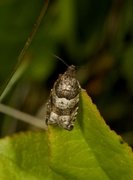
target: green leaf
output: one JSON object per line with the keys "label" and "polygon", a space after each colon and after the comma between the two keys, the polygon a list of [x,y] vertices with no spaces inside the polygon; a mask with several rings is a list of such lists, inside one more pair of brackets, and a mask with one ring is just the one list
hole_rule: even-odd
{"label": "green leaf", "polygon": [[97,109],[88,96],[86,92],[82,91],[80,101],[79,115],[77,120],[75,123],[75,128],[71,131],[67,131],[58,127],[54,126],[49,127],[48,132],[35,132],[21,133],[12,137],[8,137],[4,139],[0,140],[0,180],[29,179],[33,180],[48,179],[60,179],[81,179],[102,180],[115,179],[132,180],[133,174],[133,155],[130,147],[128,147],[116,133],[110,130],[100,115]]}
{"label": "green leaf", "polygon": [[70,132],[66,132],[63,130],[58,130],[58,128],[50,128],[49,133],[49,137],[51,156],[51,166],[56,172],[64,174],[69,179],[73,178],[82,179],[128,179],[132,179],[133,175],[133,155],[130,149],[115,132],[111,131],[102,118],[98,111],[96,107],[86,93],[82,91],[81,98],[80,109],[78,121],[75,126],[74,130]]}

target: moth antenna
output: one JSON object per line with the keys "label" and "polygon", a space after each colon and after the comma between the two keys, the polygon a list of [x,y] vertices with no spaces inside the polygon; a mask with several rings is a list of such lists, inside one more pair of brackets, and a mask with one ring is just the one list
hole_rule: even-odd
{"label": "moth antenna", "polygon": [[53,56],[54,57],[62,62],[68,67],[70,66],[63,60],[63,59],[58,56],[54,54],[52,54]]}

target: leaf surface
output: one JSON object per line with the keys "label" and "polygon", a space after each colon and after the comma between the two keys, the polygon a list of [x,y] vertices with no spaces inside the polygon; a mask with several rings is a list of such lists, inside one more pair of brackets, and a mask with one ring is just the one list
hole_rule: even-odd
{"label": "leaf surface", "polygon": [[29,179],[27,180],[57,179],[61,180],[66,179],[87,179],[96,180],[121,179],[126,180],[124,179],[132,180],[133,174],[133,155],[131,149],[128,145],[124,143],[120,136],[119,136],[106,125],[103,119],[99,113],[96,107],[88,96],[85,91],[82,90],[80,100],[79,114],[73,130],[71,131],[67,131],[58,127],[54,126],[50,126],[47,132],[42,131],[38,132],[32,132],[20,133],[20,134],[5,138],[0,140],[0,180],[10,180],[14,179],[18,180]]}

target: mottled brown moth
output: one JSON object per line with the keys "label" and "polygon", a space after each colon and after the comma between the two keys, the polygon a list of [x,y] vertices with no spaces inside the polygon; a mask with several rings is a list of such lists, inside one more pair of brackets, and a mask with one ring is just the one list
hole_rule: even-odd
{"label": "mottled brown moth", "polygon": [[51,89],[50,97],[47,104],[46,121],[47,124],[56,124],[61,127],[69,131],[73,129],[75,120],[77,115],[79,99],[80,86],[78,81],[76,78],[76,72],[75,67],[76,66],[73,65],[69,66],[64,74],[58,76],[60,77],[55,81],[52,91]]}

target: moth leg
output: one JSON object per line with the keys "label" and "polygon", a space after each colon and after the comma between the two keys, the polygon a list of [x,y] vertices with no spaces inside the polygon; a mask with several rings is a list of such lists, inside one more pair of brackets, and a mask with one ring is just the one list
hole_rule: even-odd
{"label": "moth leg", "polygon": [[48,102],[46,104],[46,116],[45,120],[47,125],[49,124],[49,120],[51,109],[51,99],[49,98]]}

